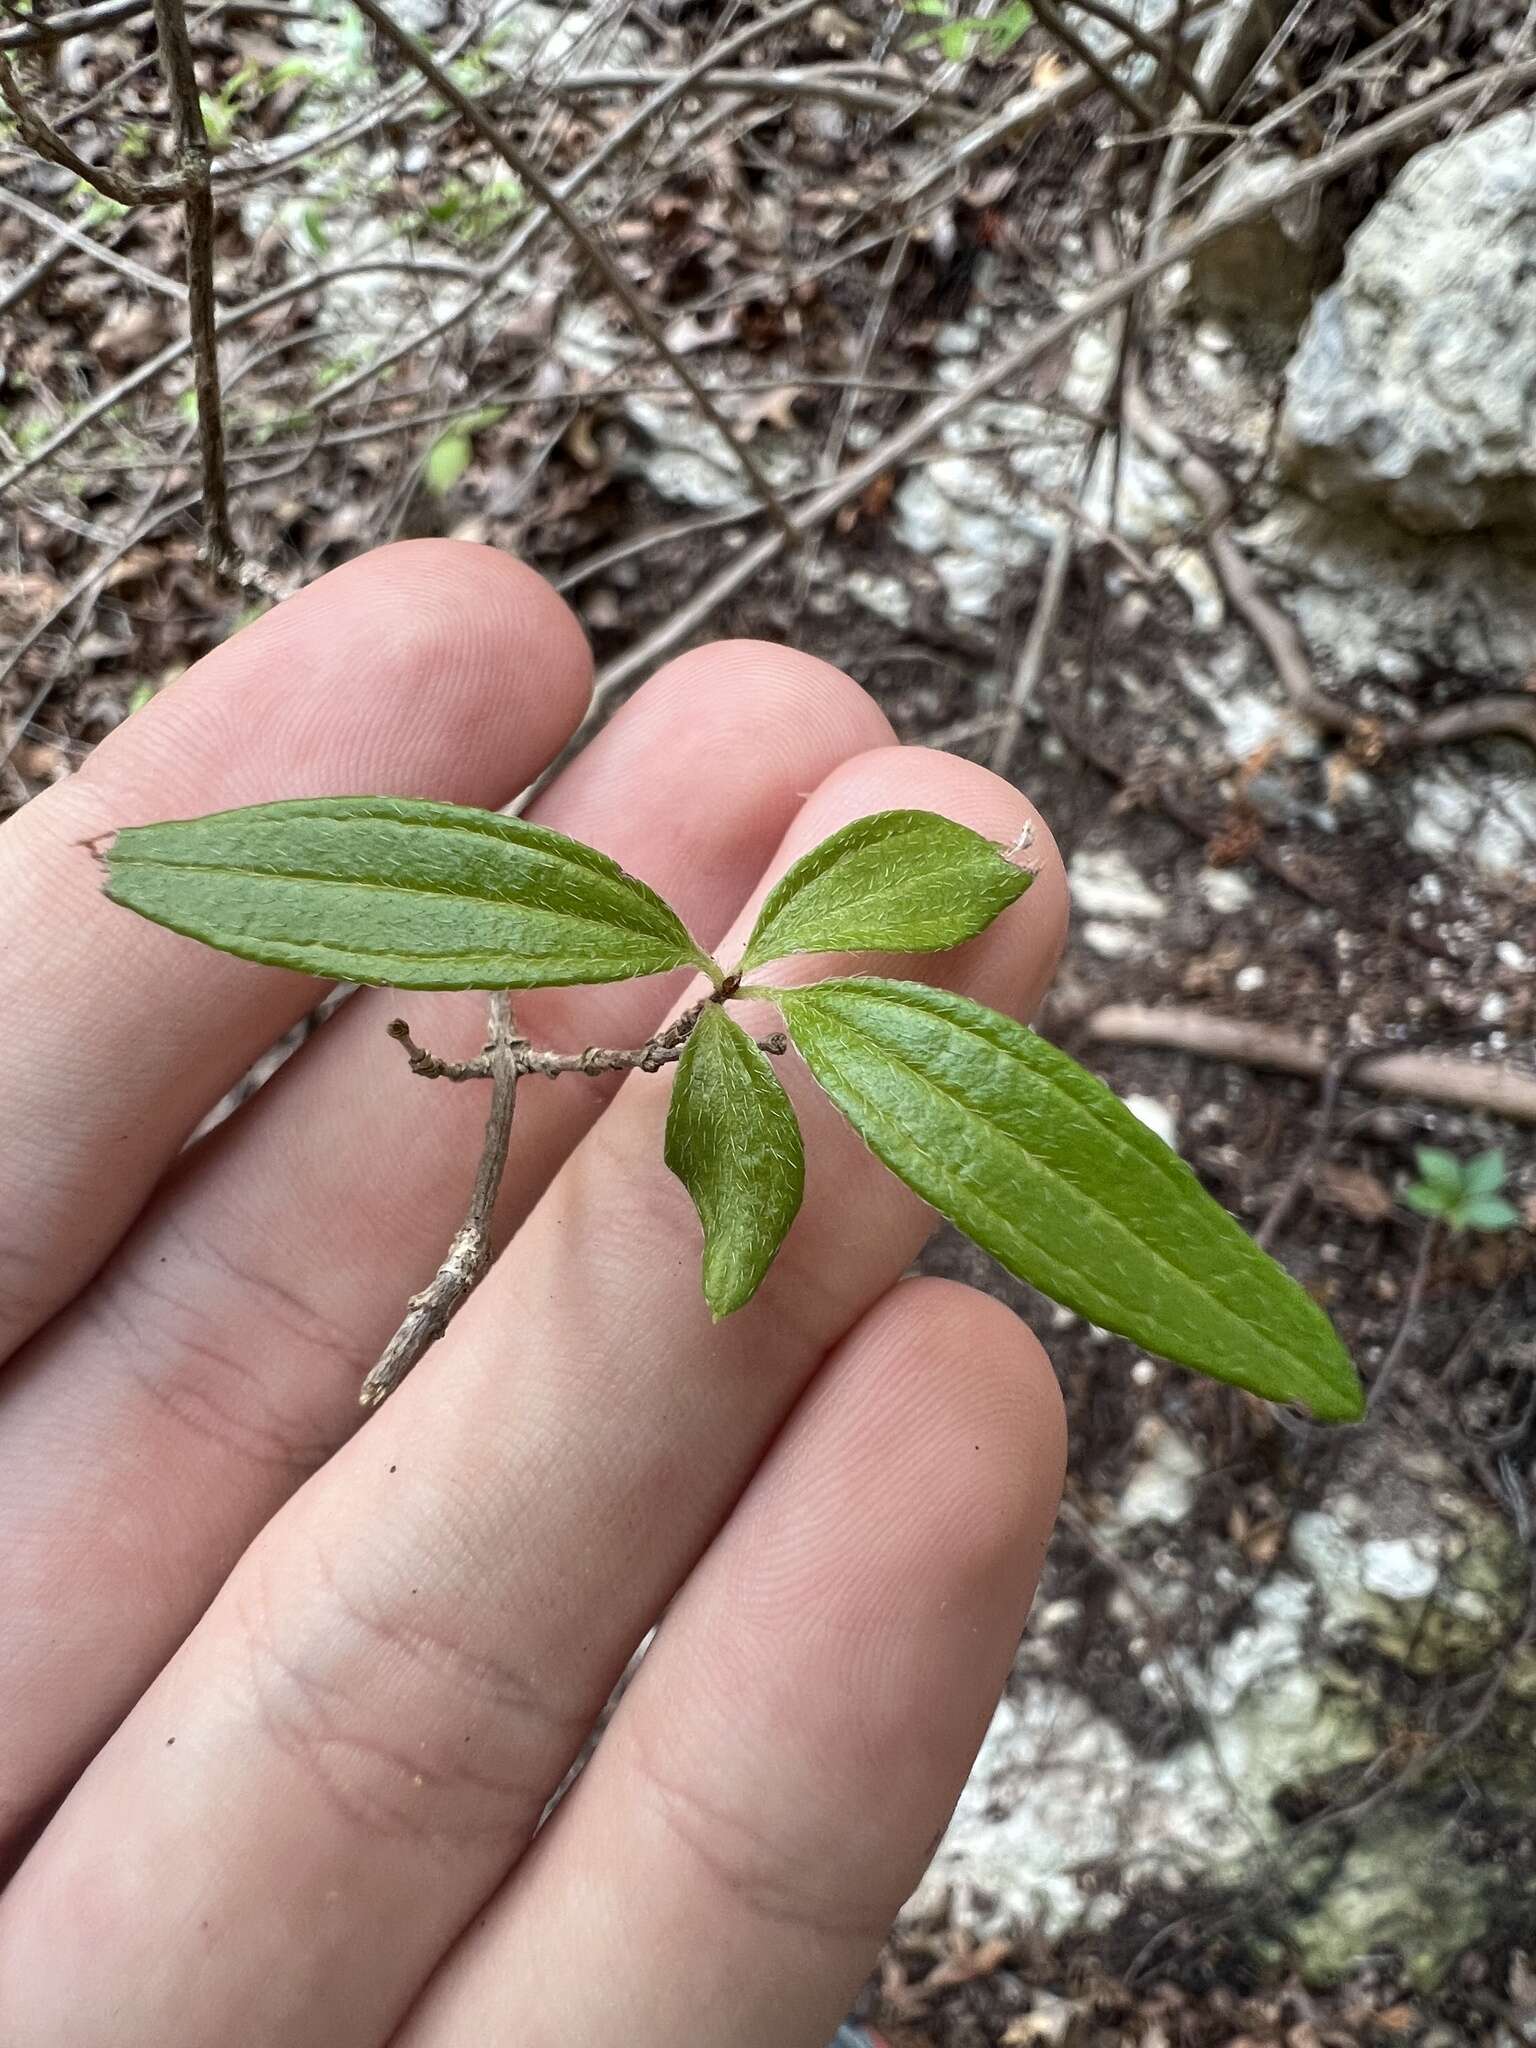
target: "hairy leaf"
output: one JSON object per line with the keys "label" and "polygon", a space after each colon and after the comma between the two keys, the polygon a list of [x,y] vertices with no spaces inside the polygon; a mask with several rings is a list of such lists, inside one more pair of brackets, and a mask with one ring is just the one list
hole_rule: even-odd
{"label": "hairy leaf", "polygon": [[704,1008],[679,1060],[666,1126],[665,1163],[686,1187],[700,1216],[705,1238],[702,1272],[704,1295],[717,1321],[742,1306],[755,1294],[801,1204],[804,1176],[803,1142],[793,1108],[762,1049],[714,1002]]}
{"label": "hairy leaf", "polygon": [[108,897],[161,924],[241,957],[335,979],[416,989],[515,988],[607,982],[694,964],[719,975],[668,905],[604,854],[550,830],[482,810],[375,796],[287,801],[120,831],[106,856]]}
{"label": "hairy leaf", "polygon": [[1454,1213],[1454,1219],[1460,1228],[1490,1232],[1500,1232],[1514,1227],[1520,1220],[1518,1211],[1506,1199],[1491,1195],[1478,1195],[1465,1200]]}
{"label": "hairy leaf", "polygon": [[1437,1147],[1416,1147],[1415,1156],[1418,1169],[1425,1186],[1441,1189],[1452,1196],[1462,1191],[1464,1183],[1461,1162],[1452,1154]]}
{"label": "hairy leaf", "polygon": [[1467,1162],[1460,1174],[1460,1187],[1462,1195],[1472,1197],[1498,1194],[1504,1185],[1507,1171],[1503,1149],[1496,1148],[1477,1155]]}
{"label": "hairy leaf", "polygon": [[915,810],[891,810],[862,818],[836,832],[791,867],[767,897],[741,962],[740,972],[789,954],[850,951],[924,952],[952,947],[981,931],[1028,888],[1033,877],[975,831],[937,814]]}
{"label": "hairy leaf", "polygon": [[1275,1400],[1302,1399],[1324,1420],[1357,1419],[1364,1405],[1353,1367],[1324,1313],[1203,1190],[1191,1170],[1095,1078],[1034,1033],[957,995],[910,983],[851,977],[777,994],[793,1040],[820,1084],[883,1162],[1012,1272],[1084,1316],[1166,1357]]}

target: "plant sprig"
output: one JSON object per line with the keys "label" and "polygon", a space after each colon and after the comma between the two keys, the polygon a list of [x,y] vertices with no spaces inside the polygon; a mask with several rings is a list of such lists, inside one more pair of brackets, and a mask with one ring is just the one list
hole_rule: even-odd
{"label": "plant sprig", "polygon": [[1420,1214],[1444,1223],[1454,1232],[1472,1231],[1499,1233],[1513,1228],[1520,1221],[1517,1209],[1502,1195],[1507,1172],[1504,1154],[1500,1149],[1487,1150],[1464,1162],[1451,1153],[1435,1147],[1418,1147],[1414,1155],[1419,1178],[1404,1191],[1404,1202]]}
{"label": "plant sprig", "polygon": [[[1168,1358],[1271,1399],[1304,1401],[1321,1420],[1357,1420],[1365,1405],[1357,1376],[1325,1313],[1202,1188],[1192,1171],[1093,1076],[1031,1030],[962,996],[908,980],[842,974],[785,987],[753,976],[790,956],[945,951],[980,933],[1030,887],[1032,872],[974,831],[928,811],[891,810],[853,821],[795,863],[767,896],[738,964],[724,969],[657,894],[599,851],[541,827],[480,810],[403,799],[349,797],[277,803],[121,831],[106,854],[108,897],[158,923],[237,956],[330,978],[403,988],[492,991],[491,1040],[478,1060],[444,1062],[392,1027],[422,1077],[493,1082],[493,1103],[469,1218],[363,1389],[366,1404],[383,1397],[430,1347],[490,1264],[489,1221],[523,1077],[676,1067],[663,1150],[701,1219],[703,1292],[717,1319],[746,1306],[768,1273],[801,1204],[806,1168],[799,1122],[771,1062],[791,1050],[883,1164],[1017,1276],[1096,1323]],[[508,991],[626,979],[685,967],[703,972],[711,990],[641,1048],[560,1053],[533,1047],[515,1031]],[[726,1007],[747,999],[776,1003],[786,1030],[753,1040]]]}

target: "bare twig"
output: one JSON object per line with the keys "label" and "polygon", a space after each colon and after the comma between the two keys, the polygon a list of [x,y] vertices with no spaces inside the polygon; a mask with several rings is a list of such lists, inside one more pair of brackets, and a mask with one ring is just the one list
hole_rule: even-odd
{"label": "bare twig", "polygon": [[[1135,1003],[1104,1007],[1087,1020],[1088,1035],[1100,1042],[1176,1050],[1197,1056],[1317,1078],[1326,1075],[1331,1055],[1326,1047],[1298,1033],[1253,1021],[1220,1017],[1193,1007],[1152,1008]],[[1386,1094],[1446,1103],[1528,1123],[1536,1123],[1536,1078],[1502,1064],[1437,1053],[1408,1052],[1366,1055],[1351,1069],[1350,1084]]]}
{"label": "bare twig", "polygon": [[181,203],[187,235],[187,295],[198,414],[206,547],[214,567],[231,572],[238,566],[238,553],[230,526],[224,455],[222,407],[217,364],[217,313],[213,282],[213,205],[211,191],[211,160],[182,0],[153,0],[160,55],[169,88],[177,148],[177,174],[170,180],[139,180],[89,163],[41,119],[21,90],[8,57],[0,51],[0,91],[27,144],[121,206]]}
{"label": "bare twig", "polygon": [[1303,1190],[1313,1178],[1317,1164],[1331,1131],[1339,1094],[1345,1081],[1359,1061],[1366,1056],[1364,1049],[1350,1049],[1328,1061],[1323,1077],[1319,1104],[1313,1128],[1294,1165],[1254,1235],[1256,1244],[1267,1250],[1272,1246]]}
{"label": "bare twig", "polygon": [[1495,693],[1435,713],[1416,721],[1401,734],[1389,736],[1395,744],[1417,748],[1495,736],[1517,736],[1536,748],[1536,697],[1521,693]]}
{"label": "bare twig", "polygon": [[1101,0],[1074,0],[1078,12],[1104,22],[1126,37],[1127,42],[1166,67],[1208,118],[1214,119],[1217,110],[1180,50],[1184,22],[1176,8],[1161,34],[1149,32],[1127,14]]}
{"label": "bare twig", "polygon": [[41,118],[22,91],[9,57],[0,50],[0,94],[15,119],[23,140],[40,156],[68,170],[113,203],[124,206],[171,203],[181,199],[183,189],[181,179],[145,181],[90,163]]}
{"label": "bare twig", "polygon": [[[1059,528],[1053,540],[1027,634],[1014,671],[1004,715],[991,750],[990,765],[995,773],[1007,775],[1029,707],[1037,695],[1065,597],[1077,544],[1076,524],[1070,518]],[[1122,380],[1128,336],[1127,313],[1123,310],[1114,324],[1118,330],[1111,371],[1101,384],[1094,410],[1102,412]],[[1096,426],[1086,438],[1079,489],[1084,490],[1091,483],[1104,437],[1104,428]],[[1097,237],[1105,230],[1102,220],[1094,228]],[[1109,524],[1115,523],[1112,503]]]}
{"label": "bare twig", "polygon": [[[78,408],[56,431],[0,475],[0,496],[4,496],[132,394],[173,366],[191,351],[191,337],[179,337]],[[277,285],[234,308],[220,310],[214,327],[221,337],[275,307],[338,280],[379,271],[408,272],[420,267],[414,258],[379,257],[358,260],[302,274]]]}
{"label": "bare twig", "polygon": [[[1195,65],[1196,91],[1189,96],[1194,110],[1205,112],[1222,107],[1251,36],[1254,19],[1262,11],[1266,0],[1231,0],[1218,17],[1212,33]],[[1169,223],[1193,145],[1193,136],[1186,132],[1174,136],[1158,170],[1143,245],[1146,255],[1155,255],[1165,241]],[[1188,108],[1175,109],[1175,124]]]}
{"label": "bare twig", "polygon": [[1158,125],[1158,116],[1142,95],[1118,75],[1111,64],[1101,57],[1090,42],[1075,29],[1052,0],[1033,0],[1033,11],[1055,39],[1095,77],[1103,88],[1127,110],[1138,126],[1148,130]]}
{"label": "bare twig", "polygon": [[1398,1369],[1416,1333],[1431,1266],[1440,1238],[1440,1218],[1431,1218],[1422,1230],[1404,1307],[1394,1338],[1372,1381],[1367,1398],[1367,1414],[1378,1413],[1383,1406]]}
{"label": "bare twig", "polygon": [[[712,47],[694,66],[663,83],[557,184],[556,191],[569,202],[646,127],[658,119],[698,80],[760,37],[809,13],[818,0],[786,0],[786,4],[766,15],[753,19]],[[361,384],[376,378],[402,359],[452,332],[505,283],[551,217],[542,207],[519,224],[507,240],[481,267],[479,286],[424,330],[417,330],[370,363],[340,381],[322,398],[320,410],[329,410],[340,404]]]}
{"label": "bare twig", "polygon": [[501,991],[491,997],[488,1060],[493,1086],[484,1144],[467,1215],[431,1283],[410,1301],[408,1314],[363,1383],[359,1398],[362,1407],[375,1407],[386,1398],[441,1335],[492,1263],[491,1220],[507,1158],[519,1076],[518,1047],[509,995]]}
{"label": "bare twig", "polygon": [[1315,680],[1307,652],[1295,625],[1261,589],[1250,563],[1233,538],[1228,522],[1234,506],[1228,481],[1208,461],[1191,451],[1172,428],[1154,413],[1137,378],[1128,377],[1122,398],[1125,423],[1194,498],[1206,521],[1205,542],[1215,572],[1228,599],[1264,649],[1290,702],[1301,715],[1322,731],[1348,736],[1361,722],[1322,690]]}
{"label": "bare twig", "polygon": [[[482,1153],[468,1213],[431,1283],[411,1299],[407,1316],[364,1381],[359,1397],[361,1406],[374,1407],[384,1400],[437,1340],[492,1263],[491,1221],[507,1158],[518,1083],[523,1076],[597,1075],[638,1070],[653,1073],[678,1060],[710,997],[694,1003],[643,1046],[634,1049],[588,1048],[575,1054],[533,1048],[515,1032],[509,993],[499,992],[491,997],[489,1039],[483,1054],[467,1061],[445,1061],[415,1042],[404,1020],[394,1019],[387,1032],[404,1047],[411,1071],[420,1077],[460,1082],[490,1079],[492,1096]],[[756,1040],[762,1051],[780,1056],[788,1050],[788,1039],[782,1031]]]}
{"label": "bare twig", "polygon": [[707,387],[699,380],[686,359],[672,349],[658,320],[599,238],[580,217],[560,190],[392,16],[375,0],[354,0],[354,4],[391,44],[478,133],[555,218],[604,279],[652,348],[682,383],[740,465],[754,493],[767,508],[783,540],[798,546],[801,534],[749,446],[737,440]]}
{"label": "bare twig", "polygon": [[1292,706],[1318,730],[1343,737],[1363,736],[1373,740],[1373,753],[1429,747],[1494,736],[1517,736],[1536,748],[1536,698],[1520,692],[1488,695],[1398,727],[1375,729],[1330,696],[1317,683],[1301,635],[1291,620],[1261,589],[1250,562],[1233,537],[1228,522],[1234,505],[1230,487],[1213,465],[1187,448],[1178,434],[1153,412],[1139,381],[1128,380],[1122,404],[1127,424],[1197,501],[1207,522],[1205,541],[1216,574],[1227,597],[1265,651]]}
{"label": "bare twig", "polygon": [[187,241],[186,267],[202,476],[205,545],[210,560],[216,569],[232,572],[238,569],[239,554],[230,523],[225,467],[223,418],[217,348],[217,310],[213,278],[214,213],[211,183],[211,155],[205,127],[183,0],[154,0],[154,16],[172,105]]}
{"label": "bare twig", "polygon": [[[117,270],[148,291],[185,303],[188,295],[185,286],[148,268],[16,191],[0,187],[0,202],[37,226],[58,237],[63,246],[56,254],[61,255],[70,247],[76,248],[107,266]],[[4,304],[12,303],[9,293]]]}
{"label": "bare twig", "polygon": [[[97,0],[97,4],[62,10],[47,16],[35,16],[0,30],[0,50],[52,46],[84,34],[92,34],[152,11],[152,0]],[[287,6],[273,0],[222,0],[217,10],[232,16],[289,18],[312,24],[315,17],[308,9]]]}
{"label": "bare twig", "polygon": [[[1080,66],[1045,88],[1033,88],[1012,97],[996,115],[978,125],[897,187],[886,202],[905,208],[933,185],[965,170],[1000,146],[1015,147],[1093,94],[1098,82],[1086,68]],[[1201,0],[1190,12],[1183,39],[1186,46],[1198,42],[1208,31],[1215,9],[1215,0]],[[1177,23],[1180,9],[1176,3],[1146,29],[1149,35],[1158,39]],[[1121,62],[1134,46],[1129,40],[1107,55],[1112,63]]]}
{"label": "bare twig", "polygon": [[98,4],[60,11],[52,15],[15,23],[0,31],[0,50],[55,44],[81,34],[93,33],[150,10],[151,0],[98,0]]}
{"label": "bare twig", "polygon": [[[909,93],[894,88],[888,75],[870,67],[829,64],[785,67],[779,70],[725,69],[711,63],[703,75],[710,93],[789,98],[803,96],[827,99],[859,111],[907,116],[917,114],[954,118],[970,111],[942,95],[927,95],[917,103]],[[550,82],[549,89],[561,98],[674,83],[681,74],[674,70],[643,67],[619,67],[574,73]]]}
{"label": "bare twig", "polygon": [[990,766],[995,773],[1006,776],[1014,756],[1027,711],[1037,691],[1063,603],[1076,545],[1076,531],[1071,521],[1064,521],[1054,538],[1024,644],[1011,681],[1009,696],[990,754]]}
{"label": "bare twig", "polygon": [[[571,1054],[536,1048],[519,1041],[513,1049],[519,1075],[537,1075],[552,1079],[571,1072],[588,1076],[635,1071],[653,1073],[679,1059],[705,1005],[700,1001],[681,1014],[674,1022],[641,1047],[621,1049],[592,1046]],[[413,1040],[405,1020],[395,1019],[387,1033],[404,1047],[411,1072],[422,1078],[464,1082],[493,1078],[492,1056],[487,1052],[466,1061],[450,1061],[433,1054]],[[766,1034],[755,1041],[761,1050],[772,1055],[783,1055],[789,1047],[785,1033]]]}

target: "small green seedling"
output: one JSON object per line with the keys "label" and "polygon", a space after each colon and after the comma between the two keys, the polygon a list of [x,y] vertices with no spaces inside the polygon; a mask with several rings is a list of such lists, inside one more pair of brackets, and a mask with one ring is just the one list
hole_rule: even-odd
{"label": "small green seedling", "polygon": [[1506,1177],[1506,1160],[1501,1149],[1491,1149],[1463,1162],[1447,1151],[1431,1147],[1419,1147],[1414,1154],[1419,1178],[1404,1191],[1403,1201],[1418,1213],[1445,1223],[1453,1232],[1474,1231],[1493,1233],[1509,1230],[1519,1222],[1518,1210],[1501,1195]]}
{"label": "small green seedling", "polygon": [[1026,0],[1012,0],[992,14],[954,15],[947,0],[907,0],[906,13],[935,20],[941,25],[909,37],[904,47],[914,51],[934,44],[951,63],[963,63],[978,49],[998,59],[1008,53],[1032,24],[1035,13]]}
{"label": "small green seedling", "polygon": [[[1271,1399],[1303,1401],[1322,1420],[1358,1419],[1364,1399],[1352,1365],[1323,1310],[1205,1193],[1192,1171],[1098,1080],[1031,1030],[962,996],[910,980],[863,974],[766,980],[763,969],[802,955],[941,952],[975,936],[1024,894],[1034,877],[1006,851],[952,820],[916,809],[884,811],[845,826],[793,865],[767,896],[739,961],[723,968],[655,892],[595,849],[521,819],[434,803],[361,796],[284,802],[120,831],[106,855],[108,897],[141,915],[234,955],[329,978],[406,989],[491,990],[491,1041],[478,1059],[448,1063],[414,1044],[404,1023],[391,1027],[420,1076],[492,1083],[492,1108],[470,1216],[362,1390],[365,1404],[381,1399],[428,1348],[490,1263],[489,1221],[522,1077],[675,1067],[664,1159],[689,1192],[703,1227],[703,1292],[717,1320],[744,1307],[761,1285],[800,1207],[806,1168],[799,1121],[773,1065],[792,1048],[853,1129],[892,1172],[1016,1275],[1089,1320],[1151,1351]],[[509,990],[609,982],[688,967],[703,973],[710,990],[641,1048],[560,1053],[534,1048],[514,1030]],[[754,1036],[731,1013],[743,1001],[774,1004],[785,1028]]]}

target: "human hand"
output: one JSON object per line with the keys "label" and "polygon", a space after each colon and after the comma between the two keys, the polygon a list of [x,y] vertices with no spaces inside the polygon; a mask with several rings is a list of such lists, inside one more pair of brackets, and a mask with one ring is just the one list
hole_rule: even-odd
{"label": "human hand", "polygon": [[[485,1106],[480,1091],[415,1083],[383,1030],[397,1000],[362,991],[239,1112],[184,1154],[198,1120],[314,999],[312,982],[202,949],[106,904],[85,842],[127,824],[293,795],[386,791],[498,806],[536,775],[581,716],[590,672],[575,621],[539,578],[487,550],[429,541],[383,550],[328,577],[201,662],[0,832],[0,1358],[0,1866],[0,2040],[29,2048],[463,2048],[820,2048],[930,1851],[985,1728],[1031,1596],[1061,1477],[1061,1403],[1038,1345],[1002,1305],[947,1281],[901,1281],[930,1219],[784,1061],[808,1145],[805,1207],[756,1301],[716,1327],[699,1296],[697,1220],[660,1158],[669,1075],[524,1084],[497,1226],[504,1253],[436,1351],[362,1429],[356,1387],[462,1216]],[[1050,838],[1017,792],[968,762],[894,745],[883,715],[847,677],[789,649],[735,642],[681,657],[641,689],[531,813],[611,854],[662,892],[708,945],[746,929],[766,878],[847,819],[893,805],[937,809],[1006,842],[1033,825],[1040,878],[978,941],[923,966],[995,1007],[1027,1016],[1046,986],[1065,930],[1065,882]],[[542,1045],[640,1044],[686,993],[677,977],[522,996],[518,1022]],[[665,1607],[666,1621],[587,1768],[535,1842],[535,1828],[636,1645]],[[479,1044],[482,997],[411,997],[411,1025],[440,1053]]]}

